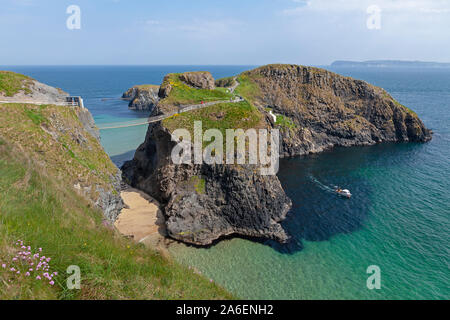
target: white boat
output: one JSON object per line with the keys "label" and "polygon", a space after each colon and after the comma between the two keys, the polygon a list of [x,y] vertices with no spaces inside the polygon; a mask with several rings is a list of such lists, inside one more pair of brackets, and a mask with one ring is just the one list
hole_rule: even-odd
{"label": "white boat", "polygon": [[350,198],[352,197],[352,195],[349,190],[345,189],[340,189],[339,187],[336,191],[337,194],[343,197]]}

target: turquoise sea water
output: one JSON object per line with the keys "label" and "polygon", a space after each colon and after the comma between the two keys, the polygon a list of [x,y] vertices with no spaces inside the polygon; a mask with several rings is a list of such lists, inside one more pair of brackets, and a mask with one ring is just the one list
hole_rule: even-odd
{"label": "turquoise sea water", "polygon": [[[403,104],[414,110],[435,133],[433,141],[426,144],[384,144],[371,147],[339,148],[317,155],[282,160],[279,177],[287,193],[293,201],[293,208],[283,225],[293,238],[289,245],[280,245],[271,241],[255,242],[243,239],[225,240],[210,248],[202,249],[177,245],[170,249],[179,262],[194,267],[241,298],[258,299],[450,299],[450,293],[450,194],[450,70],[424,69],[334,69],[338,73],[364,80],[384,88]],[[133,84],[160,83],[164,74],[189,70],[210,70],[216,78],[235,74],[249,67],[169,67],[6,67],[1,68],[21,72],[85,98],[86,105],[92,112],[98,124],[133,120],[145,117],[146,113],[138,113],[127,110],[126,102],[115,100],[102,101],[102,98],[116,98]],[[118,165],[133,155],[133,151],[144,139],[146,127],[139,127],[132,129],[118,129],[102,132],[102,144]],[[371,264],[381,267],[382,290],[370,291],[366,286],[366,270]],[[342,186],[350,189],[355,196],[350,200],[338,198],[329,190],[334,186]]]}

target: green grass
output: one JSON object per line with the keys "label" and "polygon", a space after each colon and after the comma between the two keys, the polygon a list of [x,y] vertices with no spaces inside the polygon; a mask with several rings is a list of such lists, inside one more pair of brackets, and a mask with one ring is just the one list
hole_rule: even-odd
{"label": "green grass", "polygon": [[171,74],[167,80],[166,78],[167,83],[163,83],[163,86],[168,83],[172,86],[172,90],[169,96],[161,101],[162,104],[182,105],[197,104],[201,102],[201,101],[208,102],[226,100],[228,100],[233,96],[225,91],[224,88],[220,88],[213,90],[192,88],[180,80],[180,74]]}
{"label": "green grass", "polygon": [[98,186],[106,190],[110,190],[110,176],[117,174],[117,169],[106,154],[98,141],[85,131],[76,113],[78,109],[59,106],[45,105],[40,106],[25,104],[0,104],[0,132],[6,140],[13,141],[34,154],[35,159],[44,163],[53,176],[64,176],[72,185],[78,183]]}
{"label": "green grass", "polygon": [[410,114],[416,117],[418,117],[417,113],[415,112],[411,109],[407,107],[400,103],[395,99],[388,93],[384,90],[383,91],[383,96],[388,99],[392,100],[397,106],[403,109]]}
{"label": "green grass", "polygon": [[289,129],[293,129],[297,128],[297,126],[293,121],[293,120],[283,115],[277,115],[277,119],[276,124],[283,128]]}
{"label": "green grass", "polygon": [[252,128],[258,128],[262,117],[261,113],[254,107],[250,105],[247,101],[236,103],[223,103],[173,116],[164,120],[162,124],[172,132],[177,129],[182,128],[187,129],[193,137],[194,127],[194,121],[202,121],[202,127],[203,131],[210,129],[217,129],[221,131],[224,137],[226,136],[226,129],[241,129],[246,130]]}
{"label": "green grass", "polygon": [[233,79],[236,77],[225,77],[227,78],[222,78],[215,81],[215,83],[216,87],[220,87],[224,88],[231,87],[235,84],[235,80]]}
{"label": "green grass", "polygon": [[8,97],[12,97],[13,96],[21,91],[25,92],[27,94],[31,93],[31,89],[29,87],[32,83],[32,78],[19,74],[12,72],[4,71],[0,71],[0,93]]}
{"label": "green grass", "polygon": [[190,178],[191,182],[192,183],[193,183],[195,190],[198,194],[204,194],[206,193],[206,189],[205,184],[206,184],[205,179],[202,178],[198,176],[194,176]]}
{"label": "green grass", "polygon": [[245,73],[242,73],[237,79],[240,84],[236,89],[235,92],[244,98],[249,101],[254,101],[259,97],[261,96],[261,90],[252,77]]}
{"label": "green grass", "polygon": [[[22,277],[18,281],[10,271],[0,268],[0,300],[9,299],[228,299],[234,298],[223,289],[159,253],[126,239],[103,223],[103,213],[93,207],[87,200],[76,193],[72,186],[78,179],[95,184],[103,185],[115,169],[98,142],[89,139],[80,145],[72,137],[83,132],[72,108],[49,106],[44,107],[16,104],[0,105],[0,201],[0,263],[8,262],[15,255],[13,243],[19,239],[34,248],[42,247],[45,255],[51,258],[52,271],[59,271],[54,287],[34,279]],[[66,285],[66,270],[71,264],[81,267],[82,290],[67,290]],[[57,131],[51,122],[56,118],[66,128],[66,132]],[[76,160],[76,157],[96,167],[96,171],[87,169]],[[41,119],[50,119],[45,124],[47,130],[60,136],[51,137],[42,127]],[[201,181],[197,181],[197,187],[200,192],[204,189]]]}
{"label": "green grass", "polygon": [[134,87],[141,89],[154,89],[159,88],[159,85],[145,84],[141,85],[137,85]]}
{"label": "green grass", "polygon": [[44,115],[43,117],[42,110],[44,107],[45,109],[45,106],[41,106],[40,109],[26,109],[25,112],[30,119],[35,125],[39,125],[47,121],[47,120]]}

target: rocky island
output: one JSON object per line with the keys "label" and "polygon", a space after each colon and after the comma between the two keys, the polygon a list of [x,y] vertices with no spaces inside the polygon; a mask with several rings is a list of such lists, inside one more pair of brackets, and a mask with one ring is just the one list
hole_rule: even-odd
{"label": "rocky island", "polygon": [[129,89],[122,95],[122,99],[129,101],[129,109],[133,110],[142,111],[149,111],[151,112],[158,102],[160,97],[158,96],[159,90],[159,86],[155,85],[138,85]]}
{"label": "rocky island", "polygon": [[[432,134],[413,111],[397,102],[384,90],[362,81],[342,76],[322,69],[293,65],[268,65],[241,74],[231,78],[215,81],[208,72],[170,74],[166,76],[159,90],[159,101],[151,115],[171,114],[182,106],[214,101],[222,102],[204,108],[174,115],[161,122],[150,124],[145,141],[137,150],[133,160],[126,163],[122,169],[124,178],[128,183],[155,198],[162,204],[169,236],[181,241],[197,245],[208,245],[225,236],[232,235],[274,239],[280,242],[288,242],[289,236],[281,226],[292,204],[283,189],[277,176],[263,176],[251,165],[224,165],[190,164],[174,165],[170,160],[171,151],[175,144],[170,137],[177,128],[185,128],[192,132],[194,121],[202,121],[203,129],[218,129],[222,131],[235,128],[247,129],[278,128],[281,134],[281,157],[287,157],[320,152],[336,146],[372,145],[383,142],[426,142],[432,138]],[[231,99],[237,94],[245,99],[236,103],[223,101]],[[234,91],[217,85],[231,86],[236,80],[238,85]]]}

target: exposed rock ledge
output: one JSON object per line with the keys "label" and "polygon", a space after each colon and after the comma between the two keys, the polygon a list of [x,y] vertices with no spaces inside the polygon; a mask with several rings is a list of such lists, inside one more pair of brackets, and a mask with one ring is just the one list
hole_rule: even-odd
{"label": "exposed rock ledge", "polygon": [[133,87],[128,90],[123,94],[122,98],[130,101],[129,105],[129,109],[133,110],[144,111],[152,111],[157,104],[159,100],[159,95],[158,97],[159,90],[159,86],[155,85],[138,85]]}
{"label": "exposed rock ledge", "polygon": [[[49,86],[26,76],[7,71],[0,71],[5,78],[0,78],[0,88],[9,88],[10,92],[0,90],[0,108],[3,114],[9,112],[9,108],[18,108],[13,112],[18,112],[23,108],[32,114],[38,114],[41,121],[39,128],[32,136],[27,136],[25,140],[30,140],[34,144],[31,152],[39,163],[45,166],[50,170],[56,170],[58,174],[64,173],[62,176],[74,189],[91,203],[103,211],[105,218],[111,222],[115,221],[124,205],[120,196],[121,184],[121,171],[113,164],[101,145],[99,131],[91,114],[87,108],[60,106],[56,105],[63,103],[69,94],[60,89]],[[27,133],[22,130],[10,139],[17,144]],[[7,138],[14,130],[3,130],[0,134]],[[34,152],[36,146],[43,150],[38,153]],[[21,148],[27,149],[26,143],[22,141]],[[3,102],[15,103],[2,105]]]}
{"label": "exposed rock ledge", "polygon": [[168,233],[172,238],[197,245],[207,245],[224,236],[233,234],[252,237],[269,238],[285,243],[289,237],[279,224],[286,216],[291,207],[291,200],[285,195],[277,176],[262,176],[250,166],[190,165],[175,166],[171,161],[170,155],[174,144],[171,140],[170,132],[159,123],[150,125],[145,141],[136,152],[134,160],[125,164],[123,168],[125,180],[134,186],[162,202],[165,206],[164,211]]}
{"label": "exposed rock ledge", "polygon": [[[369,145],[385,141],[400,142],[406,141],[425,142],[430,140],[432,135],[415,113],[397,102],[382,89],[361,81],[338,75],[321,69],[291,65],[270,65],[246,72],[238,76],[239,84],[245,84],[244,89],[237,88],[237,92],[258,108],[262,121],[261,127],[281,129],[281,156],[291,156],[319,152],[335,146]],[[176,166],[171,161],[170,154],[174,144],[171,140],[170,131],[161,123],[149,125],[145,141],[137,150],[134,159],[123,166],[124,180],[155,198],[163,205],[168,234],[173,238],[196,245],[209,245],[215,240],[228,235],[238,235],[274,239],[281,242],[287,242],[289,237],[279,223],[285,218],[292,205],[276,176],[263,177],[251,166],[186,165]],[[174,89],[166,77],[160,91],[160,98],[165,99]],[[205,116],[211,121],[217,121],[215,112]],[[275,124],[270,113],[276,113],[277,119]],[[226,109],[221,113],[221,119],[226,116]],[[156,108],[154,112],[162,112]]]}

